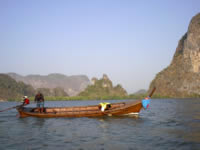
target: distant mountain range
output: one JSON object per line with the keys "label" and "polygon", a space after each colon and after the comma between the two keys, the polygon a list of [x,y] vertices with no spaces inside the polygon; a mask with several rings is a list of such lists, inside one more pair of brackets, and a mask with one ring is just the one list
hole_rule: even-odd
{"label": "distant mountain range", "polygon": [[112,82],[108,77],[108,76],[104,74],[102,78],[98,80],[97,78],[93,78],[91,82],[90,81],[87,76],[84,75],[68,76],[61,74],[50,74],[45,76],[39,75],[30,75],[24,76],[14,73],[9,73],[7,74],[0,74],[0,100],[18,100],[22,98],[22,96],[26,95],[30,97],[31,96],[35,96],[36,92],[38,91],[42,92],[45,96],[55,97],[59,96],[63,97],[74,96],[79,96],[90,99],[116,99],[124,97],[128,95],[125,89],[124,90],[120,84],[113,86]]}
{"label": "distant mountain range", "polygon": [[138,91],[133,94],[135,95],[146,94],[147,92],[147,90],[143,89],[139,90]]}
{"label": "distant mountain range", "polygon": [[51,90],[52,89],[58,88],[62,89],[70,96],[74,96],[78,94],[86,88],[90,83],[90,81],[86,75],[78,75],[68,76],[61,74],[56,73],[47,75],[30,75],[24,76],[14,73],[8,73],[7,75],[14,79],[18,82],[18,81],[22,81],[24,83],[30,85],[35,89],[47,89],[47,88]]}

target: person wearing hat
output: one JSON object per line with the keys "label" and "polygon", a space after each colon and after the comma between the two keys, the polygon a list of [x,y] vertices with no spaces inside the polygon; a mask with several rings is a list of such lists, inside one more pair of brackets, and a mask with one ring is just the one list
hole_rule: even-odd
{"label": "person wearing hat", "polygon": [[22,106],[24,106],[30,104],[30,102],[28,98],[28,96],[23,96],[23,102]]}

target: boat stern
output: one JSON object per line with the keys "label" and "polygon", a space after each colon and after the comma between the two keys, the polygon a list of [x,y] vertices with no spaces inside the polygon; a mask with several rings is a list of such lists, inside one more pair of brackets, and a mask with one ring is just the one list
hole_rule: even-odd
{"label": "boat stern", "polygon": [[18,111],[20,119],[21,118],[28,117],[28,115],[23,111],[24,109],[24,107],[17,107],[16,110]]}

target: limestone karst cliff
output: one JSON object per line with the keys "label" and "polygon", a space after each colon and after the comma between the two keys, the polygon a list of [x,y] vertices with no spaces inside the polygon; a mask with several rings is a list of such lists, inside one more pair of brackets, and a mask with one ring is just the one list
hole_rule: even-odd
{"label": "limestone karst cliff", "polygon": [[163,96],[174,97],[193,97],[200,96],[200,13],[195,16],[192,19],[189,25],[188,30],[183,36],[179,42],[175,53],[171,63],[169,66],[157,74],[155,78],[152,82],[151,82],[149,91],[150,90],[155,86],[157,87],[156,94]]}
{"label": "limestone karst cliff", "polygon": [[79,96],[83,96],[88,97],[92,99],[97,99],[114,98],[118,98],[122,97],[127,96],[127,92],[123,89],[121,85],[119,84],[115,86],[113,86],[112,82],[105,73],[102,78],[98,80],[97,78],[92,78],[92,84],[87,87],[84,91],[79,94]]}

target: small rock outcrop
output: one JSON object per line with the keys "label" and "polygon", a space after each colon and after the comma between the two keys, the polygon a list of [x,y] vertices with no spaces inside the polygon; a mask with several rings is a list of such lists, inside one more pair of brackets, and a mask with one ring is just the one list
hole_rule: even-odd
{"label": "small rock outcrop", "polygon": [[192,19],[189,25],[187,33],[183,36],[179,42],[175,52],[174,56],[170,65],[162,71],[158,73],[153,81],[151,82],[149,91],[155,86],[157,87],[156,94],[161,96],[174,97],[193,97],[200,96],[200,13],[195,16]]}
{"label": "small rock outcrop", "polygon": [[123,89],[121,85],[119,85],[119,84],[113,87],[112,81],[108,78],[108,76],[104,74],[102,78],[98,80],[96,77],[92,78],[92,84],[87,87],[84,91],[79,94],[79,96],[84,96],[91,99],[99,99],[116,98],[114,97],[118,98],[122,97],[127,96],[127,92]]}

